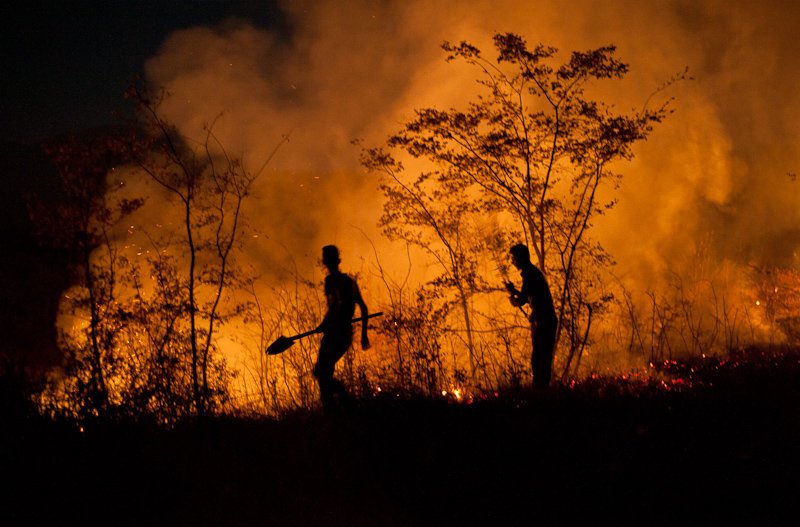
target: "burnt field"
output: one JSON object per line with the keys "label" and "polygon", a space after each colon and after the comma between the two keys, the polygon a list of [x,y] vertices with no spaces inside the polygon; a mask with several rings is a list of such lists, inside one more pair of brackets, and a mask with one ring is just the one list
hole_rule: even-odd
{"label": "burnt field", "polygon": [[796,525],[800,439],[800,349],[750,349],[727,358],[669,362],[659,366],[655,378],[597,377],[541,395],[524,391],[493,394],[470,402],[401,398],[390,395],[359,401],[356,408],[337,416],[301,412],[278,420],[219,417],[166,430],[140,423],[93,423],[84,427],[43,419],[5,400],[0,447],[3,484],[0,514],[1,525],[50,525],[63,523],[117,525],[530,525],[544,521],[566,523],[708,524],[757,525]]}

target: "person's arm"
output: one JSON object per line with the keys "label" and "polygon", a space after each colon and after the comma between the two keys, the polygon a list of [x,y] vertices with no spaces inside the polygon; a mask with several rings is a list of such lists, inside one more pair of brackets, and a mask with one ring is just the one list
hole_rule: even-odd
{"label": "person's arm", "polygon": [[509,299],[511,304],[518,307],[519,305],[517,302],[518,291],[513,283],[509,281],[503,282],[509,294]]}
{"label": "person's arm", "polygon": [[[509,299],[512,305],[516,307],[520,307],[528,303],[528,298],[522,294],[524,293],[517,290],[512,282],[506,282],[505,285],[509,293]],[[523,290],[525,289],[525,285],[523,281]]]}
{"label": "person's arm", "polygon": [[368,327],[368,320],[367,318],[369,314],[368,308],[361,295],[360,291],[356,282],[354,281],[353,283],[355,291],[355,302],[359,307],[362,320],[361,323],[361,346],[364,351],[370,348],[370,344],[367,331]]}
{"label": "person's arm", "polygon": [[529,272],[523,274],[523,279],[521,289],[517,295],[517,305],[522,306],[526,304],[530,304],[532,308],[533,306],[534,290],[533,286],[534,286],[532,278]]}

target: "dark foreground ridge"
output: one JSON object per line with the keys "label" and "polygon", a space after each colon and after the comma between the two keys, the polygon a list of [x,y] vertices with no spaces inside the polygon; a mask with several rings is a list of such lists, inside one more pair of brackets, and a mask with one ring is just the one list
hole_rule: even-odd
{"label": "dark foreground ridge", "polygon": [[359,402],[358,407],[345,414],[298,413],[280,420],[221,418],[165,430],[138,424],[96,424],[82,432],[73,425],[17,416],[7,420],[0,437],[3,489],[0,499],[0,525],[255,525],[300,526],[533,525],[547,522],[621,524],[796,525],[800,434],[800,352],[784,349],[779,353],[751,352],[732,359],[666,363],[666,369],[682,375],[678,383],[643,383],[624,378],[597,378],[541,396],[525,392],[509,393],[467,404],[386,396]]}

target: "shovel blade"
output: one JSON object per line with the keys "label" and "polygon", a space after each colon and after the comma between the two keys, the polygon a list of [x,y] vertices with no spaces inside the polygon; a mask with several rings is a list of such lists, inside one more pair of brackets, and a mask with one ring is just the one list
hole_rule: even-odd
{"label": "shovel blade", "polygon": [[294,344],[294,340],[289,338],[282,335],[266,348],[266,355],[276,355],[281,353],[287,350]]}

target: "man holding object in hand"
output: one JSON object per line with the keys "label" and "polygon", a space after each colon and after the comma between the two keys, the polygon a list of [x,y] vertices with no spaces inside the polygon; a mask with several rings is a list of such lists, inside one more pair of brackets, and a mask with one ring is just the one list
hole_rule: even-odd
{"label": "man holding object in hand", "polygon": [[521,290],[517,290],[513,284],[509,282],[506,286],[510,293],[510,300],[513,305],[520,307],[528,303],[531,308],[529,319],[531,325],[532,341],[532,354],[531,361],[533,377],[533,385],[535,389],[548,388],[551,379],[554,348],[558,321],[549,287],[544,275],[530,260],[530,255],[528,247],[522,244],[518,244],[509,249],[513,265],[521,271],[522,283]]}

